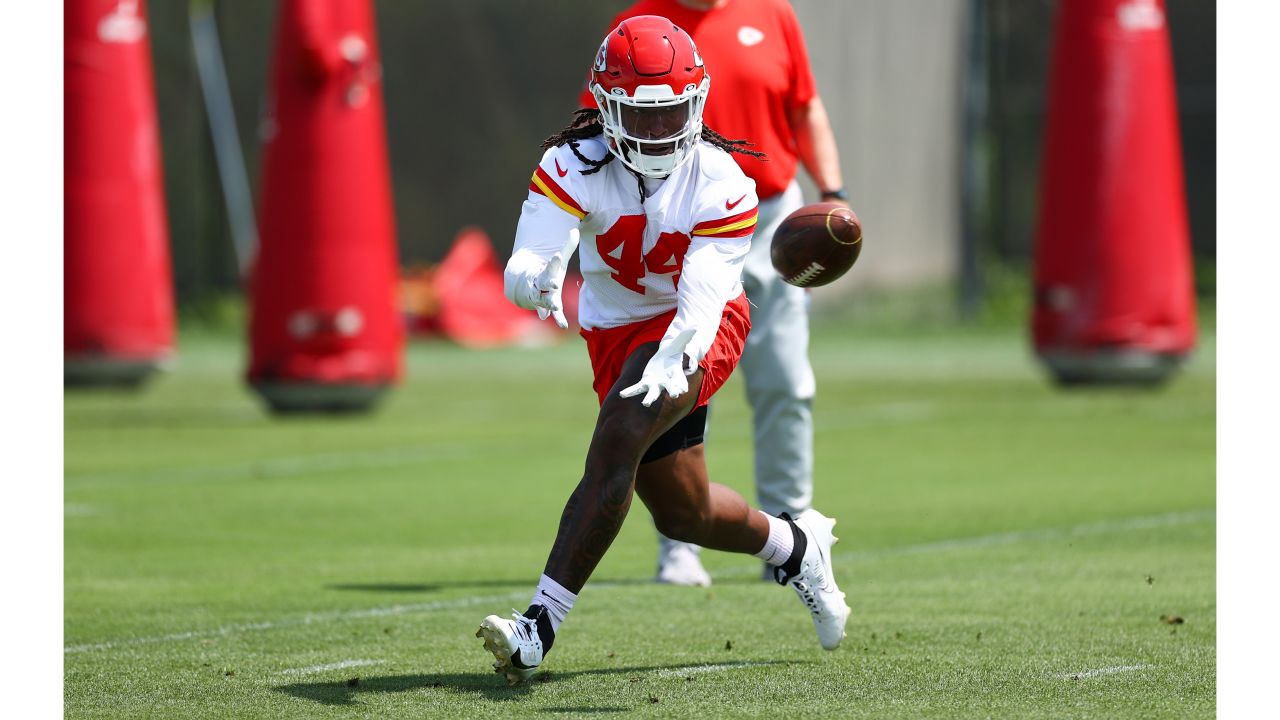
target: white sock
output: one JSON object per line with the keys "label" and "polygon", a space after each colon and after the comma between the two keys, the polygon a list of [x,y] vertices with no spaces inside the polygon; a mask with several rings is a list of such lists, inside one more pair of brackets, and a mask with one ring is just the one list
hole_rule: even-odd
{"label": "white sock", "polygon": [[540,578],[536,591],[530,603],[544,606],[546,610],[554,632],[557,632],[575,602],[577,595],[569,591],[554,580],[543,574]]}
{"label": "white sock", "polygon": [[790,524],[784,520],[759,511],[769,520],[769,535],[763,548],[753,555],[774,566],[782,566],[790,557],[794,548],[794,536]]}

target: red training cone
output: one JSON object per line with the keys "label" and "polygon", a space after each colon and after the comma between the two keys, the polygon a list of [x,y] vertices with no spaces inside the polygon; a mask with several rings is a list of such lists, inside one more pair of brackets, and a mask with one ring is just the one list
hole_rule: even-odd
{"label": "red training cone", "polygon": [[139,0],[68,0],[64,9],[64,195],[64,380],[66,384],[139,384],[175,351],[172,275],[148,31],[143,3]]}
{"label": "red training cone", "polygon": [[1096,382],[1157,382],[1167,378],[1191,350],[1195,340],[1194,291],[1171,54],[1163,0],[1062,0],[1057,17],[1035,262],[1035,303],[1032,322],[1035,350],[1057,380],[1066,384]]}
{"label": "red training cone", "polygon": [[395,304],[397,258],[379,62],[370,0],[283,0],[278,15],[268,115],[265,121],[259,250],[250,282],[251,297],[249,381],[275,411],[366,410],[400,374],[403,334]]}

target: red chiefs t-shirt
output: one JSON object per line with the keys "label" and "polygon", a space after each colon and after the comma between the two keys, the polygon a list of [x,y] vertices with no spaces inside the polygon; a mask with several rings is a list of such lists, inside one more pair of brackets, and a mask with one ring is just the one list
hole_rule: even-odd
{"label": "red chiefs t-shirt", "polygon": [[[817,93],[801,29],[791,5],[785,0],[731,0],[723,7],[702,11],[689,8],[674,0],[640,0],[615,18],[609,29],[615,28],[624,19],[640,15],[658,15],[666,17],[692,35],[712,80],[703,122],[728,139],[747,139],[755,144],[751,149],[767,153],[767,162],[736,153],[732,155],[746,174],[757,182],[757,196],[763,201],[782,192],[796,175],[797,156],[794,138],[788,119],[788,111],[808,103]],[[595,107],[595,101],[585,88],[580,99],[583,107]]]}

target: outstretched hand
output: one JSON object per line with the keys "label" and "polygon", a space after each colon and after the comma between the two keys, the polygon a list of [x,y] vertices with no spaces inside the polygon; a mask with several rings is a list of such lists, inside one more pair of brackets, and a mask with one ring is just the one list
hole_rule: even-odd
{"label": "outstretched hand", "polygon": [[563,311],[562,288],[568,261],[576,250],[579,243],[580,233],[576,227],[569,231],[568,238],[563,247],[554,254],[534,283],[539,295],[533,302],[540,320],[552,317],[560,329],[567,329],[568,323]]}
{"label": "outstretched hand", "polygon": [[685,371],[685,357],[684,350],[695,334],[694,329],[690,328],[683,331],[675,337],[662,343],[655,354],[646,365],[639,382],[620,391],[620,396],[626,398],[645,393],[641,402],[646,407],[651,406],[664,390],[674,399],[688,391],[688,383]]}

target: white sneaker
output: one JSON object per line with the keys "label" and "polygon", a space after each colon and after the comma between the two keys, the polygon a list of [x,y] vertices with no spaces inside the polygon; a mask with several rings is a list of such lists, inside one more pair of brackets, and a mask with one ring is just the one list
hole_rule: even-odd
{"label": "white sneaker", "polygon": [[656,582],[665,584],[706,587],[711,586],[711,578],[700,562],[700,548],[696,545],[672,540],[660,535]]}
{"label": "white sneaker", "polygon": [[543,643],[539,635],[536,620],[513,611],[513,619],[505,619],[495,615],[489,615],[482,622],[475,636],[483,638],[485,649],[494,655],[495,661],[493,665],[495,673],[503,674],[510,685],[514,685],[530,678],[538,668],[544,657]]}
{"label": "white sneaker", "polygon": [[781,568],[775,568],[776,576],[780,583],[791,585],[810,612],[822,647],[828,650],[835,650],[846,635],[845,628],[851,610],[846,603],[845,594],[839,588],[834,577],[831,559],[831,548],[838,540],[832,533],[835,521],[812,509],[799,515],[793,520],[807,538],[807,545],[799,573],[792,577],[786,577]]}

